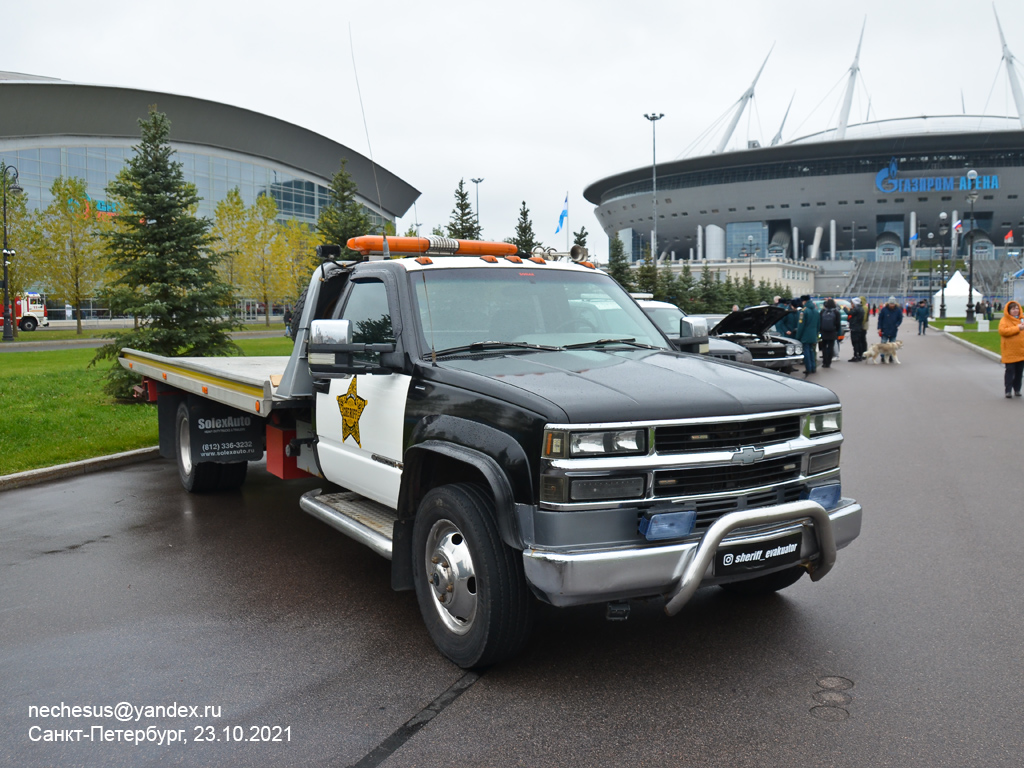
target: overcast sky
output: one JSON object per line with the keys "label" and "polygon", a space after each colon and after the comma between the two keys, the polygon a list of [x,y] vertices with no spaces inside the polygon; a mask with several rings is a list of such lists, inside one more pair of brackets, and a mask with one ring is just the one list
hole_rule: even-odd
{"label": "overcast sky", "polygon": [[[459,179],[464,178],[475,207],[476,188],[469,179],[479,177],[479,213],[485,239],[511,237],[522,201],[529,207],[536,235],[546,244],[565,248],[565,236],[554,234],[567,192],[570,229],[588,228],[591,250],[603,259],[608,245],[583,191],[592,181],[652,162],[652,130],[643,113],[665,113],[657,125],[657,157],[660,162],[710,151],[721,137],[726,113],[746,89],[774,44],[758,86],[754,106],[740,122],[731,145],[745,147],[748,138],[770,143],[793,96],[783,141],[835,126],[848,70],[865,20],[861,72],[850,123],[871,119],[950,114],[1015,115],[991,2],[970,0],[717,0],[713,2],[629,0],[521,0],[515,3],[336,0],[177,0],[173,2],[36,0],[5,4],[0,69],[88,83],[142,88],[204,98],[258,111],[313,130],[368,156],[421,191],[416,207],[398,222],[401,233],[418,220],[423,234],[449,220]],[[995,5],[1011,52],[1024,58],[1024,2],[1002,0]]]}

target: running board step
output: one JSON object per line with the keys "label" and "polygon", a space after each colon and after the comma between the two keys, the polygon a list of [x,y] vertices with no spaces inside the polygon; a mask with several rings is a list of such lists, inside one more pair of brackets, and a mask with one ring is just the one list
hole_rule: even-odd
{"label": "running board step", "polygon": [[302,495],[299,506],[305,511],[350,537],[366,545],[389,560],[392,556],[393,525],[397,519],[397,511],[349,491],[338,493],[324,494],[320,488]]}

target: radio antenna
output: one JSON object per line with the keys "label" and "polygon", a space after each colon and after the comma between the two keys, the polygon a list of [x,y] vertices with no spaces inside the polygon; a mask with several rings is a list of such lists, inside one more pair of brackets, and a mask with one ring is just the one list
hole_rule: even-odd
{"label": "radio antenna", "polygon": [[[382,220],[385,220],[378,179],[377,178],[375,162],[373,156],[368,129],[365,110],[363,103],[356,64],[353,39],[351,29],[351,21],[349,25],[350,50],[352,59],[353,70],[362,117],[364,125],[364,131],[366,135],[367,147],[377,195],[377,200]],[[382,224],[381,230],[384,235],[384,228]]]}

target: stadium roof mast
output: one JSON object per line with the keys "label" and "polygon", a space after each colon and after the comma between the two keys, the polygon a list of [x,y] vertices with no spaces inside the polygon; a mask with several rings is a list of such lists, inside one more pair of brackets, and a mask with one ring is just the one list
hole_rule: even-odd
{"label": "stadium roof mast", "polygon": [[1024,93],[1022,93],[1021,86],[1017,76],[1014,64],[1014,58],[1007,45],[995,7],[993,2],[993,11],[994,11],[1003,51],[1003,61],[1005,62],[1011,90],[1015,103],[1021,127],[1024,128]]}
{"label": "stadium roof mast", "polygon": [[837,128],[835,134],[836,140],[841,140],[845,138],[845,133],[847,128],[857,76],[859,72],[859,59],[866,21],[865,17],[862,28],[854,60],[850,68],[849,77]]}
{"label": "stadium roof mast", "polygon": [[774,42],[772,47],[761,66],[751,85],[743,95],[738,99],[736,110],[731,121],[714,153],[717,154],[723,152],[737,126],[738,123],[747,104],[753,97],[756,84],[761,74],[774,47]]}

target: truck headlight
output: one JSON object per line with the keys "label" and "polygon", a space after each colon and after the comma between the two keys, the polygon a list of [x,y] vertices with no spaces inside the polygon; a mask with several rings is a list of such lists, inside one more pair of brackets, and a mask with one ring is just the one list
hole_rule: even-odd
{"label": "truck headlight", "polygon": [[582,432],[567,432],[556,430],[546,430],[544,437],[544,458],[587,457],[594,456],[640,454],[646,453],[646,430],[641,429],[592,431]]}
{"label": "truck headlight", "polygon": [[824,435],[841,431],[842,422],[841,409],[813,414],[803,416],[802,434],[808,438],[818,437]]}

